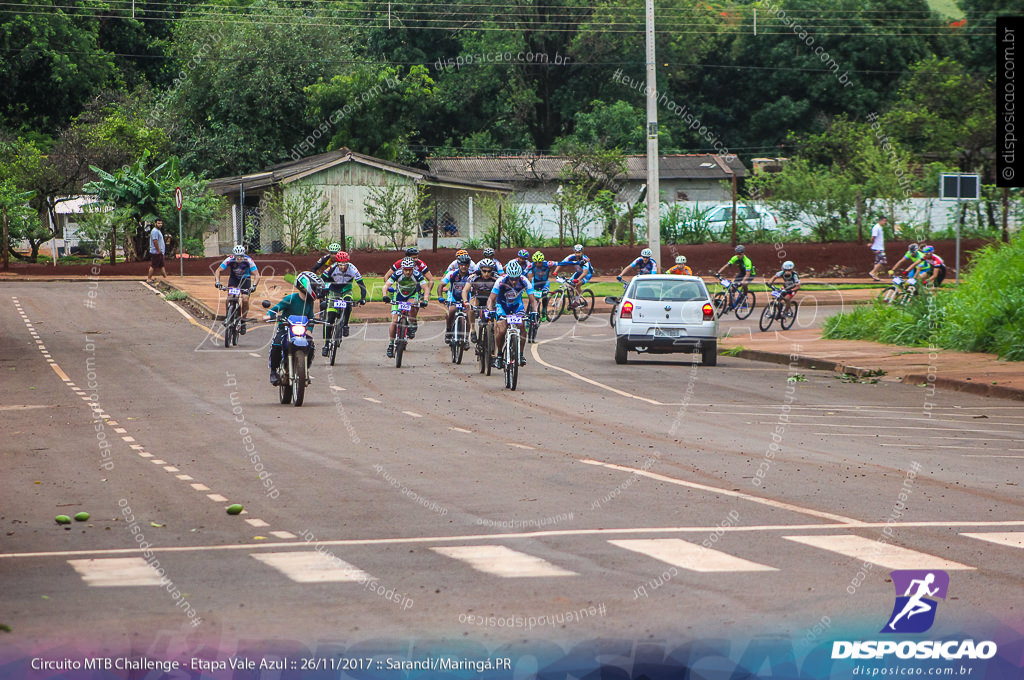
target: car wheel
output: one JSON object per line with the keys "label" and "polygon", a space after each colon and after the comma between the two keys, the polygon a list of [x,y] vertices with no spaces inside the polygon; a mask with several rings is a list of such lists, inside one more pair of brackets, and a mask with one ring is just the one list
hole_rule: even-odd
{"label": "car wheel", "polygon": [[701,345],[702,364],[706,366],[717,366],[717,341],[713,341],[704,343]]}
{"label": "car wheel", "polygon": [[616,340],[615,354],[614,356],[616,364],[626,364],[628,359],[627,357],[628,353],[626,342],[624,337],[618,337]]}

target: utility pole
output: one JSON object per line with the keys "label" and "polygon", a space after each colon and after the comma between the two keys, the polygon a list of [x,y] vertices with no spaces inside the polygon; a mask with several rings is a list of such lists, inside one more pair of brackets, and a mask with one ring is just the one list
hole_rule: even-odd
{"label": "utility pole", "polygon": [[657,261],[661,259],[660,247],[661,243],[660,232],[659,200],[660,196],[659,181],[657,102],[658,98],[656,76],[654,10],[654,0],[645,0],[646,18],[646,74],[647,96],[647,220],[648,244]]}

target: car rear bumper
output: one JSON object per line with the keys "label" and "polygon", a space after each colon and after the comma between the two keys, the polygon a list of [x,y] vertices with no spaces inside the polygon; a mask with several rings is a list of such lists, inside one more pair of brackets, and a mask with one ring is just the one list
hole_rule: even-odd
{"label": "car rear bumper", "polygon": [[627,349],[632,350],[644,348],[648,351],[661,353],[682,352],[700,349],[708,345],[716,345],[717,337],[705,337],[687,336],[671,338],[641,334],[632,334],[630,335],[618,335],[617,339],[625,342]]}

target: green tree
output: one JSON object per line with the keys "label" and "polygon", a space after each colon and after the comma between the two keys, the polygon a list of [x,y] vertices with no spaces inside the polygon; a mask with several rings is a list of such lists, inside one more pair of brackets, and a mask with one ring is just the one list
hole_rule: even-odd
{"label": "green tree", "polygon": [[301,185],[287,190],[281,189],[269,192],[265,195],[261,211],[263,218],[260,225],[261,234],[283,241],[285,250],[290,253],[302,253],[314,250],[320,235],[320,230],[329,219],[329,204],[322,191],[314,186]]}
{"label": "green tree", "polygon": [[0,217],[3,221],[4,237],[2,241],[4,270],[8,268],[9,255],[13,254],[17,258],[22,259],[22,255],[15,250],[15,246],[19,241],[28,239],[33,235],[42,231],[38,223],[38,215],[29,205],[28,201],[32,196],[32,192],[21,191],[14,181],[9,178],[1,178],[0,184]]}
{"label": "green tree", "polygon": [[390,182],[383,186],[372,187],[365,208],[368,228],[376,234],[387,240],[396,250],[402,249],[416,233],[428,215],[428,209],[424,185],[412,185],[395,182]]}
{"label": "green tree", "polygon": [[788,162],[780,173],[764,173],[748,180],[748,187],[758,195],[763,196],[770,207],[786,222],[801,224],[808,228],[823,242],[839,239],[847,228],[852,226],[851,214],[855,209],[858,188],[848,175],[835,167],[829,168],[813,165],[803,158]]}

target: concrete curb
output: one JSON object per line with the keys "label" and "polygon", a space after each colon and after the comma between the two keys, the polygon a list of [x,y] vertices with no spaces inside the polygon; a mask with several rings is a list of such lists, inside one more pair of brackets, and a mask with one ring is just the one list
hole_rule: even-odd
{"label": "concrete curb", "polygon": [[[831,371],[860,378],[878,369],[859,367],[830,360],[806,356],[756,350],[744,349],[727,355],[751,360],[784,365],[794,365],[803,368]],[[904,384],[915,385],[929,382],[938,388],[990,397],[1024,401],[1024,389],[931,376],[931,381],[926,375],[917,373],[894,375]]]}

